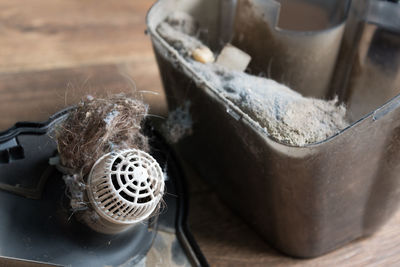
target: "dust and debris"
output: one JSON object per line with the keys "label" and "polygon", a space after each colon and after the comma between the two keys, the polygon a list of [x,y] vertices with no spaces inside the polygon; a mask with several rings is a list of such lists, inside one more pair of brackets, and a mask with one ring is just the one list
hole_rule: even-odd
{"label": "dust and debris", "polygon": [[179,11],[175,11],[168,15],[166,19],[166,23],[176,30],[183,33],[188,35],[195,36],[198,34],[199,29],[199,25],[197,21],[190,15],[185,12]]}
{"label": "dust and debris", "polygon": [[204,64],[194,61],[189,55],[194,46],[203,45],[201,41],[192,36],[188,35],[173,28],[169,25],[168,20],[159,24],[157,30],[160,35],[184,57],[198,75],[205,80],[259,124],[266,129],[271,138],[282,143],[298,146],[302,146],[322,141],[334,135],[349,125],[345,118],[346,114],[346,107],[338,104],[338,100],[334,99],[329,101],[305,97],[284,85],[267,78],[259,77],[242,72],[231,70],[215,64]]}
{"label": "dust and debris", "polygon": [[119,94],[104,98],[96,98],[87,96],[68,114],[67,118],[55,127],[55,139],[58,145],[59,159],[55,158],[50,161],[64,174],[63,176],[72,211],[85,211],[79,215],[82,219],[87,217],[92,221],[98,221],[98,215],[87,205],[88,201],[86,193],[86,178],[94,163],[102,156],[114,150],[121,150],[131,148],[139,149],[148,152],[149,148],[148,139],[142,132],[142,124],[148,112],[148,106],[141,101],[123,94]]}
{"label": "dust and debris", "polygon": [[160,23],[157,29],[158,33],[170,44],[183,55],[188,56],[193,56],[205,54],[207,57],[207,62],[209,62],[211,58],[214,59],[214,56],[211,50],[206,46],[196,37],[199,33],[199,25],[192,16],[184,12],[176,11],[170,14],[165,20],[166,21]]}
{"label": "dust and debris", "polygon": [[232,71],[216,65],[207,65],[196,62],[191,63],[196,72],[200,74],[226,97],[238,106],[244,112],[266,129],[270,136],[280,142],[292,145],[302,146],[324,140],[328,138],[348,126],[348,124],[345,118],[346,110],[343,105],[337,105],[338,100],[334,99],[330,101],[304,97],[289,88],[270,79],[262,78],[247,74],[243,72]]}
{"label": "dust and debris", "polygon": [[157,30],[160,35],[171,45],[181,54],[185,56],[191,56],[193,51],[196,49],[204,46],[202,42],[195,37],[184,33],[176,29],[166,22],[161,22],[158,27]]}
{"label": "dust and debris", "polygon": [[192,130],[193,122],[190,114],[190,110],[191,102],[186,100],[183,105],[178,107],[174,110],[169,113],[167,119],[162,126],[163,132],[167,140],[171,143],[177,143],[183,138],[192,134]]}
{"label": "dust and debris", "polygon": [[60,160],[59,156],[56,156],[49,158],[49,162],[48,160],[49,165],[54,166],[58,165],[59,163],[60,165]]}
{"label": "dust and debris", "polygon": [[163,175],[164,181],[168,181],[169,179],[169,177],[167,169],[167,164],[163,170]]}
{"label": "dust and debris", "polygon": [[70,174],[66,174],[62,177],[64,181],[65,182],[69,197],[70,197],[70,203],[72,211],[78,211],[87,209],[87,202],[85,198],[85,194],[86,186],[84,182],[82,177],[78,174],[68,175]]}
{"label": "dust and debris", "polygon": [[149,146],[147,138],[142,132],[141,128],[143,121],[147,114],[148,110],[148,106],[141,101],[123,94],[119,94],[104,98],[83,99],[69,114],[67,118],[56,127],[55,132],[55,138],[57,142],[61,165],[71,170],[72,174],[79,174],[83,177],[89,172],[95,161],[103,155],[117,149],[135,148],[149,152]]}
{"label": "dust and debris", "polygon": [[74,173],[74,171],[68,168],[62,166],[60,161],[60,157],[58,155],[53,157],[49,158],[49,165],[54,166],[63,174],[62,178],[66,186],[66,194],[70,200],[70,204],[72,212],[74,213],[78,211],[82,211],[88,209],[86,196],[85,195],[86,185],[84,181],[82,176],[78,173]]}
{"label": "dust and debris", "polygon": [[115,110],[114,110],[110,112],[104,120],[104,122],[108,125],[110,125],[115,118],[119,115],[119,111]]}

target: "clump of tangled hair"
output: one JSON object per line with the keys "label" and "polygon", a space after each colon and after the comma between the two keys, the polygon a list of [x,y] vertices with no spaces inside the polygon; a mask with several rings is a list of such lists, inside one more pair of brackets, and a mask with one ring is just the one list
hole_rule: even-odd
{"label": "clump of tangled hair", "polygon": [[95,162],[103,155],[112,151],[130,148],[135,148],[149,152],[148,138],[142,133],[142,125],[148,111],[148,106],[141,101],[123,94],[119,94],[104,98],[94,98],[90,96],[83,100],[69,113],[67,118],[63,122],[59,124],[55,130],[55,136],[59,151],[60,163],[63,168],[67,169],[70,174],[79,174],[82,178],[89,172]]}

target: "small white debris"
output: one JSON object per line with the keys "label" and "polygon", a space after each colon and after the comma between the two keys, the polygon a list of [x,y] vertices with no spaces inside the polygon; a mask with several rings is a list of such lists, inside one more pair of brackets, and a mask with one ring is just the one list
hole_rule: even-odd
{"label": "small white debris", "polygon": [[169,112],[168,118],[163,125],[163,132],[166,138],[170,143],[174,144],[179,142],[183,138],[192,134],[193,130],[192,128],[193,122],[190,113],[190,108],[191,104],[190,101],[186,101],[183,105],[178,107],[174,110]]}
{"label": "small white debris", "polygon": [[229,44],[227,44],[222,50],[218,57],[216,61],[216,64],[227,68],[232,70],[241,71],[245,71],[247,67],[251,60],[251,56],[236,47]]}
{"label": "small white debris", "polygon": [[108,125],[110,125],[115,118],[119,115],[119,111],[115,110],[111,112],[110,112],[104,120],[104,122]]}

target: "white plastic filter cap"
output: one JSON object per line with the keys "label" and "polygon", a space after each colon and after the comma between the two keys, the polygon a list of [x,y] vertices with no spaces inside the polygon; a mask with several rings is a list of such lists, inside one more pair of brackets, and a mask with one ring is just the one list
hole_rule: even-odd
{"label": "white plastic filter cap", "polygon": [[128,149],[109,153],[100,158],[93,166],[88,179],[88,195],[94,209],[100,216],[108,221],[119,225],[124,224],[133,224],[147,219],[155,210],[158,206],[162,198],[164,191],[164,180],[163,173],[160,166],[154,158],[146,152],[135,149]]}

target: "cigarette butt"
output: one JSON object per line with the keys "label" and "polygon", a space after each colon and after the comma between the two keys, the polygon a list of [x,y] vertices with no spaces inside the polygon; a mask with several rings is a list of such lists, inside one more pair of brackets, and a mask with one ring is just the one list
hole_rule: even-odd
{"label": "cigarette butt", "polygon": [[202,47],[197,48],[192,51],[192,55],[193,59],[199,62],[204,63],[210,63],[214,62],[215,59],[213,54],[211,50],[207,47],[206,46],[202,46]]}

